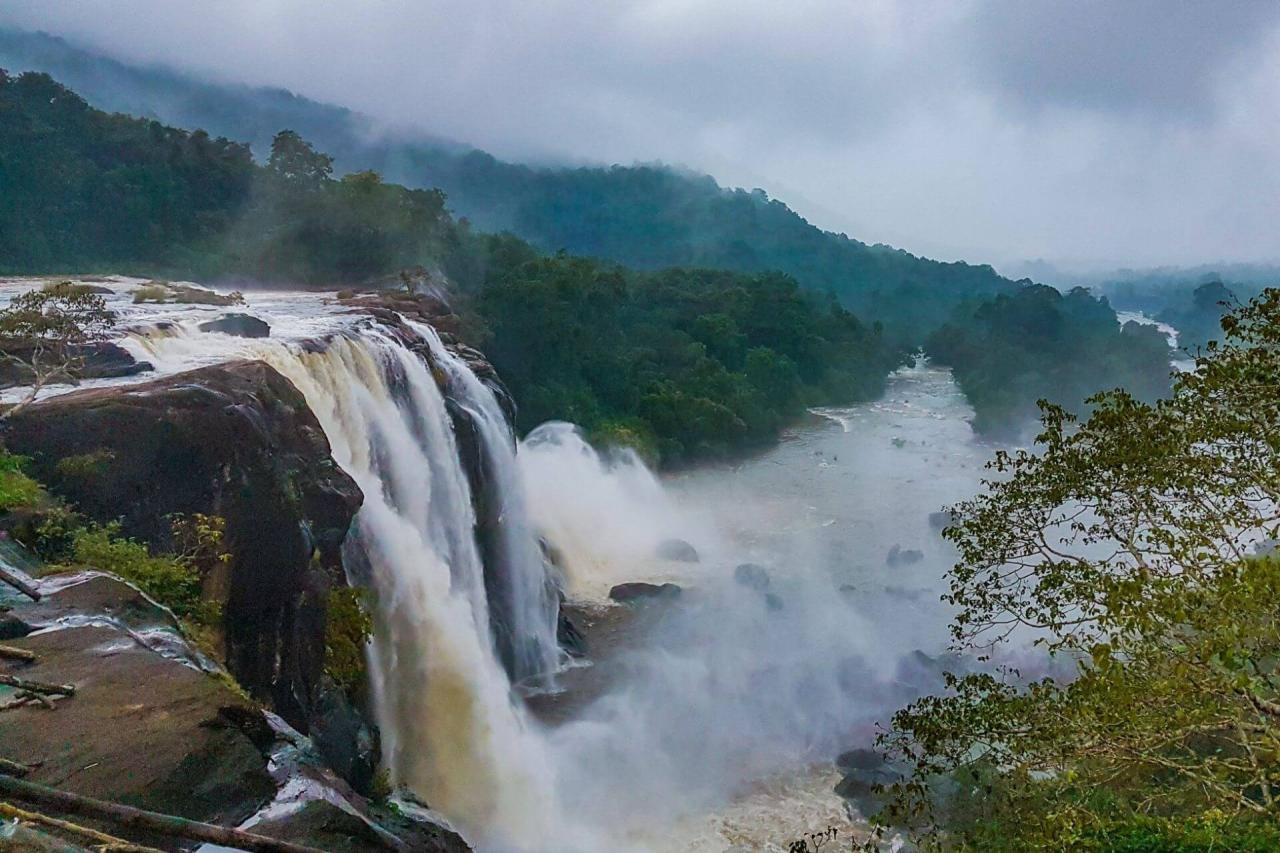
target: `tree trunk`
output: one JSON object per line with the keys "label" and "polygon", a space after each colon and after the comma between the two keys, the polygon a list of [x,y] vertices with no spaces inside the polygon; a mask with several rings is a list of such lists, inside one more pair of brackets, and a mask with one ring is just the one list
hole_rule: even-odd
{"label": "tree trunk", "polygon": [[236,829],[214,825],[144,810],[74,794],[0,774],[0,793],[19,799],[39,804],[60,812],[98,819],[129,829],[190,840],[208,842],[258,853],[325,853],[318,849],[275,839]]}

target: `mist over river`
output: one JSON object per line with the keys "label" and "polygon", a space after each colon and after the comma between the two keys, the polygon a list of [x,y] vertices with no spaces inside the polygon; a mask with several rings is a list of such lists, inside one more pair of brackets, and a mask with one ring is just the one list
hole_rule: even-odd
{"label": "mist over river", "polygon": [[[990,449],[975,443],[968,422],[971,410],[947,371],[921,363],[894,373],[880,401],[818,411],[774,448],[739,465],[702,468],[658,481],[627,454],[604,462],[564,425],[541,428],[524,441],[520,456],[535,519],[564,554],[570,596],[599,601],[611,584],[634,580],[678,583],[686,592],[624,656],[619,685],[550,734],[555,754],[568,758],[567,792],[575,814],[589,814],[616,830],[615,841],[655,850],[786,849],[791,840],[832,825],[859,831],[832,788],[838,777],[830,763],[839,750],[870,743],[876,722],[933,683],[936,674],[921,659],[944,651],[949,612],[938,599],[954,552],[940,536],[940,507],[975,494]],[[694,545],[698,563],[654,559],[654,548],[670,536]],[[767,572],[767,588],[735,581],[735,569],[748,562]]]}

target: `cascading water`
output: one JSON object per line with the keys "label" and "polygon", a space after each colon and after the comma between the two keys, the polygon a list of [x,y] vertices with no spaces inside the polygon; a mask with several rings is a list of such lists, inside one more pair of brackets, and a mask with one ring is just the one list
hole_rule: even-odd
{"label": "cascading water", "polygon": [[515,682],[522,682],[550,675],[560,664],[561,653],[556,636],[558,601],[555,584],[549,579],[537,537],[529,523],[517,465],[514,436],[493,390],[476,376],[467,364],[444,346],[435,330],[426,324],[406,322],[429,346],[433,362],[444,371],[452,400],[463,409],[476,432],[482,455],[483,475],[493,483],[488,495],[497,505],[488,508],[494,535],[490,553],[485,554],[487,570],[485,576],[488,600],[505,618],[494,622],[499,649]]}
{"label": "cascading water", "polygon": [[[511,694],[508,678],[494,653],[481,557],[475,539],[471,494],[444,399],[423,359],[386,333],[371,328],[356,338],[338,337],[319,353],[288,346],[264,349],[263,356],[302,391],[330,439],[336,461],[360,484],[366,499],[356,519],[353,544],[359,564],[365,564],[377,602],[372,658],[373,686],[386,761],[394,780],[422,793],[432,805],[474,832],[496,827],[532,832],[554,812],[548,799],[555,790],[521,707]],[[466,366],[451,363],[451,369],[461,373]]]}

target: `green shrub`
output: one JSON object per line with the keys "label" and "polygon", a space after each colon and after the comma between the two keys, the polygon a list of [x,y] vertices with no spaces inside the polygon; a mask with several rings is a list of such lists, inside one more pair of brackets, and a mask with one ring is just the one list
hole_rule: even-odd
{"label": "green shrub", "polygon": [[0,451],[0,511],[6,511],[18,508],[32,506],[42,499],[43,491],[39,483],[27,475],[23,470],[27,458]]}
{"label": "green shrub", "polygon": [[90,453],[78,454],[64,457],[56,463],[55,469],[60,476],[76,479],[89,479],[101,472],[106,465],[114,459],[114,454],[111,450],[101,449]]}
{"label": "green shrub", "polygon": [[211,616],[200,600],[201,586],[199,571],[173,556],[153,556],[145,544],[121,536],[119,522],[95,525],[77,530],[72,537],[71,557],[76,562],[115,574],[133,583],[154,600],[168,607],[179,617],[205,622]]}

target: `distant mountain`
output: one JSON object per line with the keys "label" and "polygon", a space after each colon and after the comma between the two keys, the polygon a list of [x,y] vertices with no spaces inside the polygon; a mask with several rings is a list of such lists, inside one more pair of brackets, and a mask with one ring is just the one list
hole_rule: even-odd
{"label": "distant mountain", "polygon": [[334,157],[338,173],[372,168],[394,183],[445,190],[451,210],[485,230],[509,230],[543,249],[607,258],[640,269],[694,265],[750,272],[780,270],[793,275],[803,286],[834,293],[846,306],[915,342],[945,321],[958,303],[1018,289],[1016,283],[997,274],[990,266],[937,262],[882,245],[871,245],[819,229],[761,190],[723,189],[710,177],[659,166],[588,168],[537,168],[504,162],[474,148],[423,134],[414,138],[369,137],[370,120],[350,110],[305,99],[283,90],[208,82],[161,67],[130,65],[89,51],[47,34],[0,29],[0,69],[46,71],[103,109],[156,118],[165,123],[249,142],[260,160],[277,130],[291,128]]}

